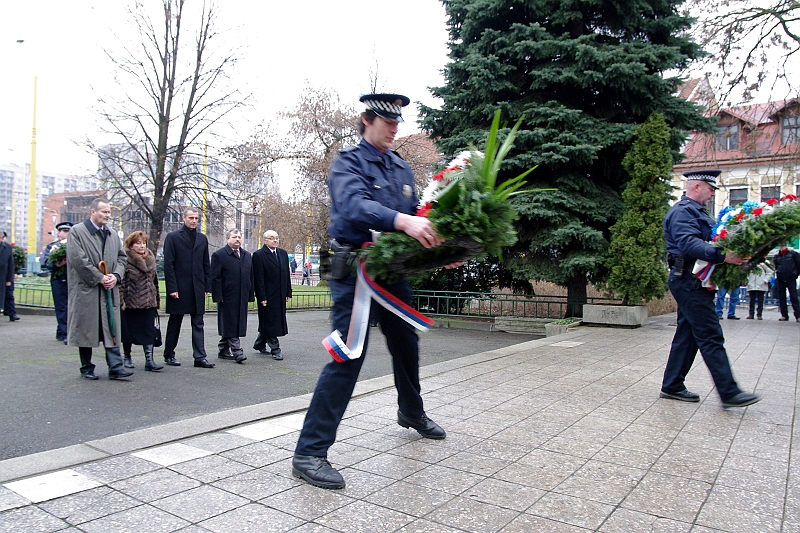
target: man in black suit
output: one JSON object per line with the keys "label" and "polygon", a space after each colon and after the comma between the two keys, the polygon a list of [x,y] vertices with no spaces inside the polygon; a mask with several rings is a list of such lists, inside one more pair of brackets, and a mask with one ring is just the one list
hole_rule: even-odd
{"label": "man in black suit", "polygon": [[[3,305],[4,309],[7,301],[6,297],[10,294],[13,299],[13,284],[15,271],[13,257],[13,250],[10,244],[6,242],[7,233],[4,230],[0,236],[0,297],[0,305]],[[6,309],[6,314],[9,312]]]}
{"label": "man in black suit", "polygon": [[[256,301],[258,306],[259,334],[253,348],[263,354],[271,353],[274,360],[282,360],[281,349],[277,337],[284,336],[289,332],[286,320],[286,305],[292,295],[288,255],[286,251],[277,247],[279,243],[279,235],[273,230],[269,230],[264,233],[264,246],[253,254],[253,271]],[[268,344],[270,351],[265,350]]]}
{"label": "man in black suit", "polygon": [[218,331],[221,338],[218,345],[220,359],[233,360],[242,364],[246,359],[240,344],[240,337],[246,336],[248,302],[254,301],[254,295],[252,275],[252,255],[241,247],[242,237],[240,230],[231,228],[228,232],[226,246],[214,252],[211,257],[211,272],[212,298],[218,305]]}
{"label": "man in black suit", "polygon": [[165,284],[168,296],[165,311],[170,315],[164,345],[164,358],[167,365],[180,366],[174,355],[184,314],[189,314],[191,319],[194,366],[202,368],[214,368],[214,364],[208,362],[204,344],[204,325],[205,297],[211,289],[210,276],[210,264],[207,237],[196,229],[199,219],[199,212],[196,208],[190,207],[184,210],[183,216],[184,226],[180,229],[169,233],[165,238],[163,251]]}

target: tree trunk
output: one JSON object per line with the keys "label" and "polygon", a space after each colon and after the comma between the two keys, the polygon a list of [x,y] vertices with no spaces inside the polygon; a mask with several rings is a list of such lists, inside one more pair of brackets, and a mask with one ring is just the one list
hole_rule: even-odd
{"label": "tree trunk", "polygon": [[582,318],[583,304],[587,303],[587,280],[585,272],[573,277],[568,282],[567,288],[568,290],[568,305],[565,318]]}

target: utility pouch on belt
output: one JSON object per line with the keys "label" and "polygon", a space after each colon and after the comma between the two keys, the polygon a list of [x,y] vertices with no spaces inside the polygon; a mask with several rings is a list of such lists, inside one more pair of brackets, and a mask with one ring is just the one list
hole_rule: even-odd
{"label": "utility pouch on belt", "polygon": [[338,280],[343,279],[351,275],[355,268],[358,254],[354,252],[352,246],[340,244],[335,239],[331,239],[330,244],[330,249],[332,250],[330,275],[332,279]]}
{"label": "utility pouch on belt", "polygon": [[685,259],[683,255],[673,256],[673,266],[674,270],[673,272],[673,276],[680,279],[683,275],[685,266]]}

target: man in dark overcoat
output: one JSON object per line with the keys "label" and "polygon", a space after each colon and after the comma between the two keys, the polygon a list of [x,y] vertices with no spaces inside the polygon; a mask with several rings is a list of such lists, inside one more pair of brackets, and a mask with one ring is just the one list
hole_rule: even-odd
{"label": "man in dark overcoat", "polygon": [[6,292],[10,292],[13,281],[15,272],[13,257],[13,249],[11,245],[5,242],[7,234],[4,230],[0,236],[0,305],[4,304]]}
{"label": "man in dark overcoat", "polygon": [[776,282],[776,291],[779,301],[779,307],[781,315],[780,321],[788,321],[789,317],[786,293],[788,290],[794,316],[797,322],[800,322],[800,301],[798,300],[797,279],[800,274],[800,254],[788,247],[787,243],[781,243],[778,252],[774,258]]}
{"label": "man in dark overcoat", "polygon": [[243,363],[246,359],[240,344],[240,337],[246,336],[248,302],[254,301],[252,257],[249,252],[241,248],[242,236],[239,229],[230,229],[228,233],[226,246],[214,252],[211,257],[211,274],[212,298],[217,304],[218,332],[221,338],[218,344],[218,355],[220,359],[234,360],[238,363]]}
{"label": "man in dark overcoat", "polygon": [[208,362],[204,344],[204,327],[205,297],[211,290],[208,244],[206,236],[197,230],[199,219],[199,210],[190,206],[184,210],[183,217],[184,225],[181,229],[168,233],[165,239],[163,251],[164,261],[164,273],[167,296],[165,310],[170,315],[164,345],[164,358],[167,365],[181,366],[175,357],[175,350],[179,338],[183,315],[189,314],[191,319],[194,366],[202,368],[214,368],[214,364]]}
{"label": "man in dark overcoat", "polygon": [[[111,208],[107,200],[98,198],[92,201],[89,219],[71,229],[66,249],[67,257],[68,300],[67,334],[68,345],[79,347],[82,377],[91,380],[98,379],[94,372],[95,366],[91,361],[93,347],[103,343],[110,379],[118,379],[130,376],[132,372],[125,370],[120,352],[120,302],[118,286],[124,276],[127,259],[119,238],[107,225],[111,215]],[[111,291],[111,307],[109,308],[107,291]],[[105,263],[105,268],[101,269],[101,261]]]}
{"label": "man in dark overcoat", "polygon": [[[271,353],[274,360],[283,360],[278,338],[289,333],[286,318],[286,306],[292,295],[291,280],[290,276],[288,254],[284,249],[278,248],[279,236],[274,230],[268,230],[263,235],[264,246],[253,254],[253,268],[255,292],[258,309],[259,327],[259,334],[253,348],[263,354]],[[270,351],[265,348],[268,344]]]}

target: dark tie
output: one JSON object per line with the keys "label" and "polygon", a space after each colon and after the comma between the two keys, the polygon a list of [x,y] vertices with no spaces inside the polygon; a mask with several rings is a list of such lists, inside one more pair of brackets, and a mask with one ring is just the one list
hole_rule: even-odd
{"label": "dark tie", "polygon": [[277,256],[277,251],[275,250],[273,250],[273,254],[276,260],[276,263],[278,259]]}
{"label": "dark tie", "polygon": [[235,249],[234,252],[237,258],[240,258],[240,254],[238,249]]}

